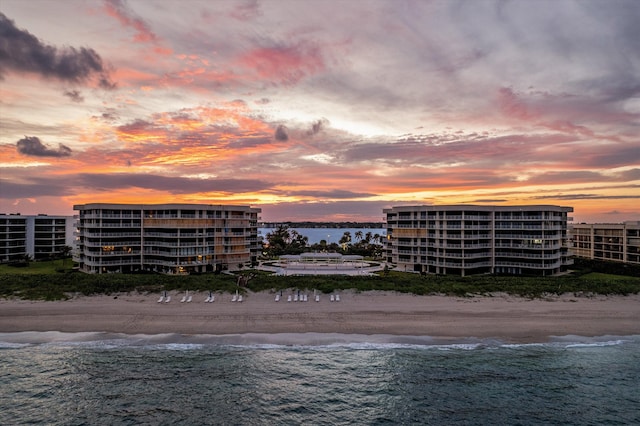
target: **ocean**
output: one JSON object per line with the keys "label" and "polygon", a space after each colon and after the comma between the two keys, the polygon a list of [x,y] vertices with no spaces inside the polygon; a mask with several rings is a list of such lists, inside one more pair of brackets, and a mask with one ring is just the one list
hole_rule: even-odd
{"label": "ocean", "polygon": [[[373,235],[377,234],[385,238],[387,232],[386,228],[292,228],[289,230],[294,230],[300,234],[308,237],[308,241],[309,245],[320,243],[321,240],[325,240],[328,244],[335,243],[339,243],[340,238],[341,239],[345,232],[350,232],[354,244],[357,240],[354,234],[359,231],[366,235],[369,231]],[[259,228],[259,233],[265,241],[267,233],[273,232],[276,228]]]}
{"label": "ocean", "polygon": [[0,425],[44,424],[49,425],[404,425],[422,424],[445,425],[562,425],[640,424],[640,336],[558,337],[541,344],[506,344],[496,340],[439,342],[428,337],[315,334],[211,336],[156,335],[152,336],[91,333],[0,333]]}

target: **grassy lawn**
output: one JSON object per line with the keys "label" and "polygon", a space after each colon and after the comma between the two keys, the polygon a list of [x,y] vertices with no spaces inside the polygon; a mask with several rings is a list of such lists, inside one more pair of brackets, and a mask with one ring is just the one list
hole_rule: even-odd
{"label": "grassy lawn", "polygon": [[[250,291],[278,290],[292,288],[317,290],[328,293],[338,290],[368,291],[372,290],[393,291],[422,295],[439,294],[467,296],[500,292],[527,297],[541,297],[547,294],[573,293],[578,294],[618,294],[623,295],[640,293],[640,277],[594,272],[585,270],[557,277],[524,277],[483,275],[463,277],[455,276],[422,275],[394,271],[369,277],[361,276],[277,276],[258,271],[244,271],[243,274],[252,274],[247,286]],[[56,300],[65,299],[74,294],[92,295],[125,292],[156,292],[178,290],[232,292],[237,289],[237,277],[226,274],[209,274],[185,276],[174,276],[151,274],[114,274],[92,275],[71,271],[71,261],[67,260],[65,270],[61,272],[62,260],[46,262],[32,262],[26,267],[11,267],[0,264],[0,297],[45,300]]]}
{"label": "grassy lawn", "polygon": [[30,262],[29,265],[24,267],[10,266],[6,264],[0,264],[0,275],[7,274],[25,274],[29,275],[38,274],[51,274],[61,272],[70,272],[73,266],[73,262],[71,259],[64,260],[46,261]]}

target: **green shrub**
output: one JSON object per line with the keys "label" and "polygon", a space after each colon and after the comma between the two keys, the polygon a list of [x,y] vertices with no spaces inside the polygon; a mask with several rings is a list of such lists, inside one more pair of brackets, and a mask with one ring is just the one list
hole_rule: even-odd
{"label": "green shrub", "polygon": [[[580,293],[629,295],[640,293],[640,277],[609,274],[580,270],[574,273],[556,277],[522,277],[485,275],[464,277],[454,276],[426,275],[389,271],[373,276],[352,276],[336,275],[314,276],[276,276],[263,271],[245,270],[242,274],[251,275],[246,288],[252,291],[279,291],[285,289],[317,290],[326,293],[350,289],[357,291],[393,291],[420,295],[437,294],[464,296],[502,292],[527,297],[540,297],[546,294]],[[0,297],[45,300],[63,300],[74,294],[88,295],[133,292],[194,291],[236,292],[237,277],[230,274],[206,274],[186,276],[173,276],[154,274],[113,274],[91,275],[78,272],[70,273],[56,273],[59,262],[32,262],[30,266],[23,268],[11,268],[4,264],[0,269]]]}

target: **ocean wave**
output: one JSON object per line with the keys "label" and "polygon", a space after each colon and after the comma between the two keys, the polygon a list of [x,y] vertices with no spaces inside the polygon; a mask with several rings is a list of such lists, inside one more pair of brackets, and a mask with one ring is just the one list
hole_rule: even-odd
{"label": "ocean wave", "polygon": [[640,342],[640,335],[631,335],[627,336],[609,335],[591,337],[587,337],[574,335],[567,335],[565,336],[554,336],[550,343],[552,343],[567,348],[580,348],[597,347],[618,346],[634,342]]}
{"label": "ocean wave", "polygon": [[152,350],[171,350],[182,351],[197,350],[209,347],[268,349],[303,348],[317,350],[333,350],[337,349],[360,350],[385,349],[412,349],[417,350],[432,349],[444,351],[486,350],[503,348],[510,349],[538,347],[559,347],[570,348],[615,346],[633,342],[640,342],[640,336],[605,336],[589,337],[572,335],[562,336],[553,336],[548,342],[518,343],[510,343],[495,339],[480,339],[472,337],[457,339],[441,339],[430,336],[392,335],[371,335],[328,333],[297,333],[212,335],[200,334],[189,335],[168,333],[151,335],[141,334],[132,335],[119,333],[96,332],[66,333],[65,332],[30,332],[0,333],[0,349],[13,349],[33,345],[93,347],[99,349],[114,349],[126,347],[134,347]]}
{"label": "ocean wave", "polygon": [[568,344],[564,347],[570,348],[589,347],[595,347],[614,346],[621,345],[630,341],[628,340],[620,339],[618,340],[608,341],[589,343],[580,343]]}

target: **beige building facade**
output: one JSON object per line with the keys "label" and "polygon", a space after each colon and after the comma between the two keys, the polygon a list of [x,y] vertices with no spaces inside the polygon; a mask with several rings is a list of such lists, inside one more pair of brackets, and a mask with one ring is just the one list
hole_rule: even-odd
{"label": "beige building facade", "polygon": [[574,208],[548,205],[516,206],[423,205],[419,206],[398,206],[384,210],[387,224],[387,261],[395,265],[397,269],[424,273],[465,275],[487,273],[515,275],[535,275],[540,276],[555,275],[564,271],[573,263],[570,256],[567,229],[568,215]]}
{"label": "beige building facade", "polygon": [[261,247],[258,238],[258,224],[260,209],[247,206],[190,204],[169,204],[147,205],[94,203],[73,206],[79,213],[76,259],[81,271],[89,273],[129,273],[145,271],[172,274],[206,273],[224,269],[235,270],[257,261],[258,251]]}
{"label": "beige building facade", "polygon": [[635,264],[640,264],[640,221],[629,221],[624,223],[612,224],[573,224],[570,228],[570,233],[574,256],[590,259],[611,261]]}

